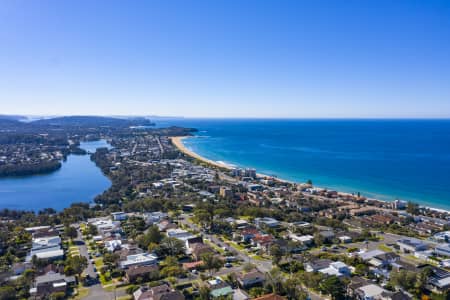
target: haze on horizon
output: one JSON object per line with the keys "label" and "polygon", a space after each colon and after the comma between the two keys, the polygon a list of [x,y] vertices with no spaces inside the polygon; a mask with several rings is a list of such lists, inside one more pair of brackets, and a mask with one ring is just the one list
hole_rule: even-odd
{"label": "haze on horizon", "polygon": [[450,118],[450,1],[426,1],[256,1],[138,1],[127,3],[120,1],[60,1],[54,0],[32,1],[5,0],[0,3],[0,114],[53,115],[159,115],[192,117],[355,118]]}

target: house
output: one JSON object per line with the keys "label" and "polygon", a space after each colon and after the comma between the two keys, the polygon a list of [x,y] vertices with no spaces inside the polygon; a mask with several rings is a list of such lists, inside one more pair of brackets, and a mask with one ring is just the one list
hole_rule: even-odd
{"label": "house", "polygon": [[369,264],[370,264],[375,267],[380,268],[385,268],[391,265],[396,262],[400,259],[400,256],[395,253],[391,252],[387,252],[389,253],[384,253],[373,257],[369,260]]}
{"label": "house", "polygon": [[332,260],[326,259],[319,259],[305,263],[305,270],[308,272],[317,272],[320,270],[328,268],[333,262]]}
{"label": "house", "polygon": [[387,253],[381,250],[376,249],[374,250],[373,250],[365,252],[359,252],[358,254],[361,259],[365,261],[368,261],[375,257]]}
{"label": "house", "polygon": [[356,290],[361,287],[365,286],[371,283],[369,280],[361,277],[355,276],[356,277],[352,277],[350,282],[347,286],[347,295],[352,299],[356,299]]}
{"label": "house", "polygon": [[123,269],[140,266],[155,265],[157,262],[157,256],[147,253],[139,253],[141,254],[128,255],[125,260],[121,261],[119,266]]}
{"label": "house", "polygon": [[280,226],[280,222],[273,218],[268,217],[264,217],[262,218],[255,218],[254,223],[255,221],[255,225],[259,228],[277,228]]}
{"label": "house", "polygon": [[147,225],[155,224],[160,222],[168,218],[168,214],[163,212],[157,211],[156,212],[144,213],[143,216],[145,221]]}
{"label": "house", "polygon": [[300,236],[291,233],[290,235],[289,233],[289,238],[294,241],[296,241],[300,243],[305,246],[309,246],[312,245],[314,241],[314,237],[311,235],[304,235]]}
{"label": "house", "polygon": [[251,239],[252,244],[262,250],[262,251],[269,252],[270,248],[270,247],[273,243],[273,236],[269,234],[257,234],[256,236]]}
{"label": "house", "polygon": [[401,251],[405,253],[413,253],[419,251],[424,251],[428,249],[428,244],[427,244],[422,241],[418,239],[412,238],[404,238],[406,239],[401,239],[397,241],[397,245],[399,246]]}
{"label": "house", "polygon": [[352,237],[345,235],[341,236],[338,237],[338,238],[341,243],[351,243],[352,241]]}
{"label": "house", "polygon": [[219,277],[216,278],[211,280],[207,280],[206,284],[210,290],[210,295],[212,299],[222,298],[226,298],[231,296],[234,293],[231,287],[224,281]]}
{"label": "house", "polygon": [[146,279],[157,278],[159,274],[158,273],[159,269],[157,265],[149,265],[147,266],[138,266],[129,268],[125,270],[125,277],[128,283],[132,283],[136,281],[136,279],[140,277],[141,278]]}
{"label": "house", "polygon": [[265,275],[257,270],[253,270],[253,271],[246,273],[241,273],[237,276],[237,280],[239,284],[242,288],[247,289],[254,286],[263,284],[265,280]]}
{"label": "house", "polygon": [[170,229],[166,230],[167,237],[176,238],[183,241],[186,241],[187,239],[194,238],[195,236],[189,232],[185,230],[177,228],[173,229]]}
{"label": "house", "polygon": [[[64,252],[61,247],[61,238],[58,236],[53,235],[49,236],[42,236],[38,238],[32,238],[32,245],[31,250],[26,259],[27,263],[31,261],[33,256],[35,256],[40,259],[45,259],[51,261],[61,259],[64,257]],[[48,232],[48,230],[45,231]]]}
{"label": "house", "polygon": [[113,252],[121,248],[122,242],[121,240],[107,240],[109,241],[105,241],[104,245],[106,250],[109,252]]}
{"label": "house", "polygon": [[234,290],[229,286],[226,286],[224,287],[211,290],[210,295],[212,299],[227,299],[234,294]]}
{"label": "house", "polygon": [[43,249],[52,248],[56,246],[60,246],[61,242],[61,238],[58,236],[47,236],[49,237],[33,238],[32,241],[32,250],[38,250]]}
{"label": "house", "polygon": [[123,244],[117,253],[118,253],[121,261],[126,260],[128,256],[133,255],[140,254],[144,252],[143,250],[138,247],[135,243],[131,242],[132,243],[124,244]]}
{"label": "house", "polygon": [[200,236],[195,236],[197,237],[190,238],[185,241],[185,242],[186,249],[192,249],[194,245],[199,243],[202,244],[203,244],[203,238]]}
{"label": "house", "polygon": [[234,222],[236,226],[237,229],[243,229],[249,226],[249,225],[248,221],[241,219],[239,219]]}
{"label": "house", "polygon": [[31,268],[32,266],[32,264],[30,263],[24,263],[18,262],[20,263],[13,263],[12,268],[11,267],[13,275],[19,275],[23,274],[26,270]]}
{"label": "house", "polygon": [[351,273],[349,268],[345,263],[338,261],[330,264],[327,268],[319,269],[318,272],[319,272],[326,275],[333,276],[341,277],[342,276],[350,276]]}
{"label": "house", "polygon": [[443,269],[431,266],[426,266],[431,269],[431,275],[429,276],[428,283],[429,289],[439,293],[442,292],[448,291],[450,288],[450,272],[447,271]]}
{"label": "house", "polygon": [[[258,230],[254,228],[245,228],[245,229],[241,231],[240,235],[241,237],[241,241],[244,242],[250,242],[256,235],[260,233],[259,230]],[[237,234],[234,235],[237,236]]]}
{"label": "house", "polygon": [[231,198],[233,196],[233,192],[231,188],[225,186],[221,186],[220,188],[219,195],[224,198]]}
{"label": "house", "polygon": [[378,285],[374,284],[369,284],[356,289],[355,294],[356,294],[356,298],[362,300],[368,300],[383,299],[382,295],[387,292],[387,291]]}
{"label": "house", "polygon": [[61,259],[63,259],[64,255],[64,251],[59,247],[55,247],[53,248],[37,250],[36,251],[32,250],[26,259],[26,263],[31,261],[33,256],[35,256],[39,259],[44,259],[49,261],[53,261]]}
{"label": "house", "polygon": [[178,291],[173,290],[166,284],[162,284],[164,285],[156,286],[151,288],[145,287],[141,287],[133,293],[134,300],[183,300],[186,298]]}
{"label": "house", "polygon": [[59,273],[51,273],[36,277],[34,285],[30,290],[30,294],[32,298],[37,299],[47,299],[50,294],[57,292],[66,292],[68,287],[69,286],[75,284],[75,278],[72,276],[66,276]]}
{"label": "house", "polygon": [[208,245],[201,243],[197,243],[192,245],[192,255],[195,260],[201,260],[202,256],[206,254],[213,254],[214,252],[214,250]]}
{"label": "house", "polygon": [[128,214],[124,212],[114,212],[112,213],[111,214],[111,215],[114,221],[123,221],[127,219],[128,218]]}
{"label": "house", "polygon": [[450,244],[439,244],[435,247],[434,252],[435,254],[440,256],[449,257],[450,257]]}
{"label": "house", "polygon": [[439,232],[435,234],[434,233],[433,239],[439,242],[443,242],[441,243],[448,242],[450,239],[450,231],[445,231],[443,232]]}
{"label": "house", "polygon": [[89,223],[96,227],[98,232],[101,236],[105,237],[111,234],[120,230],[120,221],[113,221],[110,219],[101,218],[97,218],[90,221],[88,219],[88,223]]}
{"label": "house", "polygon": [[176,229],[177,227],[177,225],[173,223],[168,220],[161,220],[157,225],[159,231],[166,232],[171,229]]}
{"label": "house", "polygon": [[334,232],[331,230],[323,230],[325,231],[320,231],[319,234],[322,239],[324,243],[331,243],[333,240],[335,236]]}

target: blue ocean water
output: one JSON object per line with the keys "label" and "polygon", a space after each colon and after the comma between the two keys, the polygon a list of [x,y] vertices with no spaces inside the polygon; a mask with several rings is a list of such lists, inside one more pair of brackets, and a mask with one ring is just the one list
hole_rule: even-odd
{"label": "blue ocean water", "polygon": [[243,167],[255,167],[258,172],[277,176],[281,178],[301,182],[311,179],[315,185],[347,192],[359,192],[363,195],[385,200],[403,199],[434,207],[450,209],[450,120],[313,120],[209,119],[182,119],[156,122],[158,126],[175,125],[198,128],[197,136],[184,140],[185,145],[192,150],[209,159],[221,161]]}
{"label": "blue ocean water", "polygon": [[[59,170],[48,174],[6,178],[0,178],[0,209],[4,208],[36,211],[45,208],[53,208],[57,210],[61,210],[66,207],[75,202],[88,202],[93,200],[95,196],[101,193],[108,188],[111,184],[108,178],[104,176],[99,168],[90,159],[90,155],[69,155],[66,162],[64,162]],[[105,141],[96,141],[83,143],[79,147],[94,153],[97,148],[109,146]]]}

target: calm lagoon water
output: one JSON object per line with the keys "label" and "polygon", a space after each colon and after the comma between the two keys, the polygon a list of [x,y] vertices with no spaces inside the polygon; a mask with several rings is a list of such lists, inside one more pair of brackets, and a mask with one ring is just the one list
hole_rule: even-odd
{"label": "calm lagoon water", "polygon": [[209,159],[245,167],[255,167],[258,172],[277,176],[281,178],[301,182],[311,179],[317,186],[349,192],[360,192],[364,195],[384,200],[393,200],[397,198],[416,201],[422,204],[440,208],[450,209],[450,120],[306,120],[216,119],[182,119],[156,122],[158,126],[176,125],[197,128],[196,137],[184,140],[185,145],[192,150]]}
{"label": "calm lagoon water", "polygon": [[[7,208],[11,209],[32,210],[37,210],[45,208],[53,208],[57,210],[61,210],[74,202],[87,202],[92,201],[94,197],[110,187],[110,182],[108,178],[104,176],[99,168],[90,159],[90,155],[69,155],[66,162],[63,162],[62,167],[58,170],[49,174],[9,178],[4,178],[0,179],[0,209]],[[105,141],[102,140],[98,141],[81,143],[81,148],[94,153],[96,149],[102,147],[110,147]]]}

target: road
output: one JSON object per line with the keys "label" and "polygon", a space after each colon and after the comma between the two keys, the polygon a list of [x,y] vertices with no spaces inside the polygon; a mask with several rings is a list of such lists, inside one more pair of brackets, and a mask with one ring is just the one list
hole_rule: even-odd
{"label": "road", "polygon": [[[101,285],[98,279],[93,280],[90,286],[88,286],[89,292],[88,296],[87,296],[82,299],[92,300],[115,299],[118,297],[124,296],[127,294],[122,290],[118,290],[116,293],[112,292],[105,291]],[[94,264],[90,262],[87,246],[82,236],[81,232],[78,227],[77,231],[78,235],[74,242],[79,248],[80,255],[85,257],[88,261],[88,265],[84,272],[85,274],[90,276],[90,277],[95,279],[97,276],[97,274],[94,270]]]}

